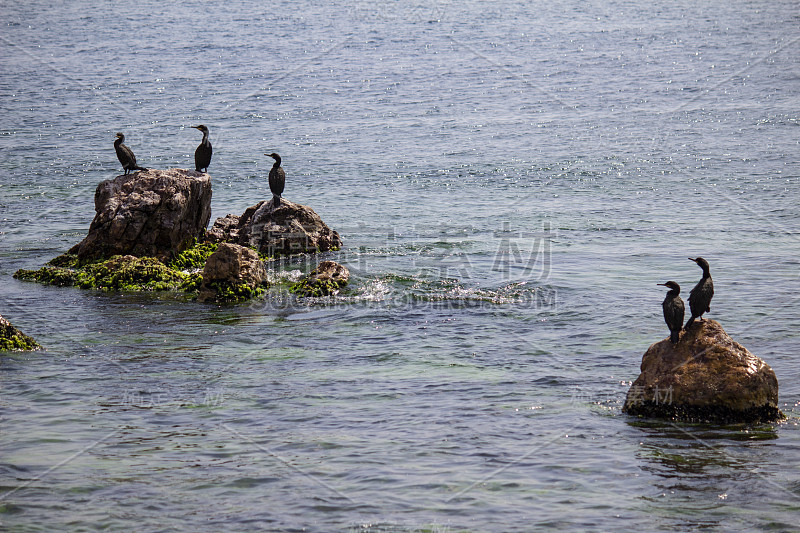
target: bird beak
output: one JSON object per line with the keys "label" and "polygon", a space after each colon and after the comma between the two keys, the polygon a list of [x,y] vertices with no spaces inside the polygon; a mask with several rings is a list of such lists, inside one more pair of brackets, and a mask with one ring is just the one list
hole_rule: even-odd
{"label": "bird beak", "polygon": [[696,259],[694,258],[688,258],[688,259],[693,261],[696,262]]}
{"label": "bird beak", "polygon": [[666,286],[666,284],[664,284],[659,283],[659,284],[656,285],[660,286]]}
{"label": "bird beak", "polygon": [[196,129],[200,129],[199,126],[192,126],[192,128]]}

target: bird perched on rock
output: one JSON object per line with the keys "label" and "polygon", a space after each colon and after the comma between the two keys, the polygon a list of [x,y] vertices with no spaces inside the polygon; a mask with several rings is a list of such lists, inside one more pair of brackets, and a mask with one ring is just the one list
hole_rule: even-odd
{"label": "bird perched on rock", "polygon": [[281,166],[281,157],[276,153],[272,153],[270,154],[264,154],[274,159],[275,161],[269,173],[268,181],[270,189],[273,195],[274,203],[276,207],[280,205],[281,198],[285,185],[285,173]]}
{"label": "bird perched on rock", "polygon": [[676,344],[679,340],[680,332],[682,328],[683,321],[685,313],[685,308],[683,300],[679,297],[680,291],[680,286],[675,281],[669,281],[665,283],[657,285],[668,287],[670,289],[662,303],[663,313],[665,321],[671,333],[670,337],[671,343]]}
{"label": "bird perched on rock", "polygon": [[688,299],[691,313],[691,317],[687,322],[684,329],[688,329],[697,317],[702,321],[702,315],[706,312],[710,312],[710,303],[714,294],[713,282],[709,270],[709,263],[701,257],[696,258],[689,258],[702,268],[703,272],[702,278],[691,291]]}
{"label": "bird perched on rock", "polygon": [[206,172],[211,161],[212,153],[212,146],[209,140],[208,141],[209,131],[205,125],[192,126],[192,127],[201,131],[203,135],[202,141],[195,151],[195,161],[196,171],[201,172]]}
{"label": "bird perched on rock", "polygon": [[123,173],[126,175],[133,170],[148,170],[145,168],[137,165],[136,158],[130,148],[123,144],[125,137],[122,133],[117,133],[114,143],[116,154],[125,172]]}

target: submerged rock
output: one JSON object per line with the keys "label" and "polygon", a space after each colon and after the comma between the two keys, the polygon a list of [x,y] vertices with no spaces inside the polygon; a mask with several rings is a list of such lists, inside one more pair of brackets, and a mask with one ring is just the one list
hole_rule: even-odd
{"label": "submerged rock", "polygon": [[705,318],[690,327],[676,344],[672,344],[668,338],[652,345],[643,356],[640,375],[632,385],[626,397],[623,412],[633,415],[688,420],[732,422],[762,422],[778,420],[784,416],[778,408],[778,382],[774,372],[765,362],[731,339],[718,322]]}
{"label": "submerged rock", "polygon": [[133,256],[115,256],[107,260],[93,263],[79,267],[65,262],[66,255],[52,260],[50,264],[62,264],[66,266],[46,266],[36,270],[19,270],[14,274],[15,278],[27,281],[34,281],[45,284],[61,286],[75,286],[85,289],[95,289],[105,291],[174,291],[183,290],[188,276],[168,267],[154,258],[141,258]]}
{"label": "submerged rock", "polygon": [[275,207],[274,200],[263,201],[246,209],[242,216],[238,217],[231,215],[216,220],[213,226],[207,233],[207,239],[213,242],[231,242],[254,248],[260,253],[269,256],[321,252],[339,249],[342,243],[339,234],[328,227],[314,210],[309,207],[282,199],[279,206]]}
{"label": "submerged rock", "polygon": [[317,267],[305,277],[291,287],[291,292],[303,296],[325,296],[335,294],[348,283],[350,274],[348,269],[342,265],[333,261],[322,261]]}
{"label": "submerged rock", "polygon": [[199,297],[199,301],[212,301],[223,302],[240,301],[252,298],[261,294],[264,290],[262,286],[267,276],[265,268],[256,251],[246,247],[229,243],[222,243],[217,247],[216,251],[209,256],[203,271]]}
{"label": "submerged rock", "polygon": [[33,338],[23,333],[16,328],[6,319],[0,316],[0,351],[28,351],[37,350],[43,348]]}
{"label": "submerged rock", "polygon": [[210,219],[211,211],[211,180],[209,174],[181,169],[158,170],[150,169],[100,182],[95,193],[95,205],[96,215],[84,240],[72,248],[69,253],[77,255],[81,262],[93,261],[119,255],[145,256],[166,259],[180,253],[202,237]]}

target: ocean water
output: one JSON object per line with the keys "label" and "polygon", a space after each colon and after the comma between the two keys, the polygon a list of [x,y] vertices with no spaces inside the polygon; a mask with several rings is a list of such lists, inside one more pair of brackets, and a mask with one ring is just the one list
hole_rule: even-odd
{"label": "ocean water", "polygon": [[[797,531],[800,512],[800,361],[800,203],[800,13],[796,2],[454,1],[207,3],[56,3],[3,1],[0,24],[0,313],[46,346],[46,352],[0,354],[0,529],[12,532],[45,531]],[[203,305],[172,295],[106,294],[20,282],[11,277],[18,268],[36,268],[82,239],[91,223],[95,185],[120,173],[111,143],[120,130],[144,167],[190,167],[200,133],[188,127],[201,122],[212,131],[213,217],[236,214],[268,196],[266,152],[280,152],[287,175],[285,198],[311,206],[344,238],[343,250],[322,255],[350,267],[352,287],[340,297],[296,302],[277,294],[240,306]],[[714,426],[638,420],[621,414],[621,405],[647,347],[667,336],[658,283],[676,279],[687,294],[702,272],[687,256],[708,258],[716,289],[709,316],[777,372],[785,422],[763,425]],[[271,265],[273,276],[299,276],[317,259]]]}

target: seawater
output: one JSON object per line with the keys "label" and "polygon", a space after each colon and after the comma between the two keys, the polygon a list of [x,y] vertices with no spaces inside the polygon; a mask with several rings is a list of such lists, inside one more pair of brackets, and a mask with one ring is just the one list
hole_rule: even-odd
{"label": "seawater", "polygon": [[[800,212],[798,13],[796,2],[449,2],[233,2],[220,6],[201,3],[5,3],[0,16],[0,313],[48,347],[45,352],[0,355],[0,523],[5,531],[712,531],[793,530],[800,510],[798,313]],[[19,282],[10,277],[19,268],[36,268],[81,240],[92,218],[96,184],[120,173],[111,142],[120,130],[144,167],[191,167],[200,122],[212,130],[213,217],[240,212],[268,195],[266,152],[280,152],[287,175],[286,198],[312,207],[344,238],[343,250],[323,255],[352,269],[351,289],[340,297],[295,303],[272,297],[242,305],[214,306],[146,294],[105,294]],[[636,420],[620,413],[621,405],[647,346],[667,336],[659,305],[665,292],[655,284],[676,279],[687,292],[700,276],[694,256],[709,259],[717,291],[709,315],[777,372],[785,423],[751,426],[712,426]],[[314,265],[301,260],[274,266],[273,276],[297,276]]]}

